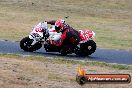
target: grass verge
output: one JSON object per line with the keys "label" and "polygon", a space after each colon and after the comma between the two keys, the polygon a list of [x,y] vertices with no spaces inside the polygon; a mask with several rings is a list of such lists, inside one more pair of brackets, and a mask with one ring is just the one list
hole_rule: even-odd
{"label": "grass verge", "polygon": [[109,67],[121,70],[123,69],[126,70],[132,70],[132,66],[131,65],[119,64],[114,63],[116,64],[102,62],[94,61],[84,61],[76,60],[72,60],[61,58],[51,58],[40,56],[25,56],[14,54],[0,54],[0,57],[2,57],[15,58],[20,59],[31,60],[35,60],[43,62],[46,61],[59,64],[70,64],[74,65],[75,63],[75,65],[79,64],[83,66],[96,66],[105,67]]}
{"label": "grass verge", "polygon": [[76,60],[68,60],[61,58],[55,58],[40,56],[25,56],[13,54],[0,54],[0,69],[1,67],[0,74],[0,84],[1,88],[44,88],[106,88],[107,85],[107,88],[131,88],[132,84],[132,83],[126,84],[87,84],[82,86],[78,85],[75,79],[76,79],[77,69],[78,65],[79,67],[81,64],[88,74],[128,74],[132,75],[132,70],[131,66],[124,65],[120,65],[116,64],[114,65],[106,63],[98,62],[87,62]]}

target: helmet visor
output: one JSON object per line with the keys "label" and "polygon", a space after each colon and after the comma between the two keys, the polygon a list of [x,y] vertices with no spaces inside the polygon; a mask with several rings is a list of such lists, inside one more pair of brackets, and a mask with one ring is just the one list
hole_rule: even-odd
{"label": "helmet visor", "polygon": [[55,26],[55,30],[58,32],[59,32],[61,28],[60,29],[60,25],[59,27]]}

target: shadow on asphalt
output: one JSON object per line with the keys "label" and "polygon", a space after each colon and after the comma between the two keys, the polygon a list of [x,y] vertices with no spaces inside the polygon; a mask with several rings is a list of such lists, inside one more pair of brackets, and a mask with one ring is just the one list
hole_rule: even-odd
{"label": "shadow on asphalt", "polygon": [[87,56],[79,56],[75,54],[69,54],[65,56],[63,56],[59,53],[55,52],[29,52],[21,51],[22,54],[26,55],[30,55],[43,56],[51,57],[56,58],[61,58],[72,59],[85,60],[83,59],[87,60],[85,59],[91,59],[95,57]]}

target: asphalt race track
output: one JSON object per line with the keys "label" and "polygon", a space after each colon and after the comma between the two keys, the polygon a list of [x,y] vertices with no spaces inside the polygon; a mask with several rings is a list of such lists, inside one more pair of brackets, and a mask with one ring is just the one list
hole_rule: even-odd
{"label": "asphalt race track", "polygon": [[[71,55],[63,56],[65,59],[70,59],[70,58],[78,60],[84,60],[88,61],[86,60],[98,61],[110,63],[126,64],[131,65],[132,65],[132,51],[117,50],[109,49],[100,49],[98,48],[95,53],[89,56],[85,57],[80,57],[74,54]],[[59,53],[49,53],[45,52],[45,51],[42,47],[40,50],[33,52],[26,52],[21,49],[20,50],[19,43],[19,42],[4,41],[0,41],[0,53],[6,54],[7,53],[15,54],[28,55],[39,55],[49,57],[51,58],[62,57]]]}

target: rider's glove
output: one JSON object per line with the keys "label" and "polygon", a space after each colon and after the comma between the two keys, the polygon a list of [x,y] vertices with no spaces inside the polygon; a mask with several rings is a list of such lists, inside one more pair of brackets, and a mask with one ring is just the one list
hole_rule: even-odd
{"label": "rider's glove", "polygon": [[48,29],[48,25],[46,21],[41,23],[42,27],[42,29],[48,30],[46,29]]}

